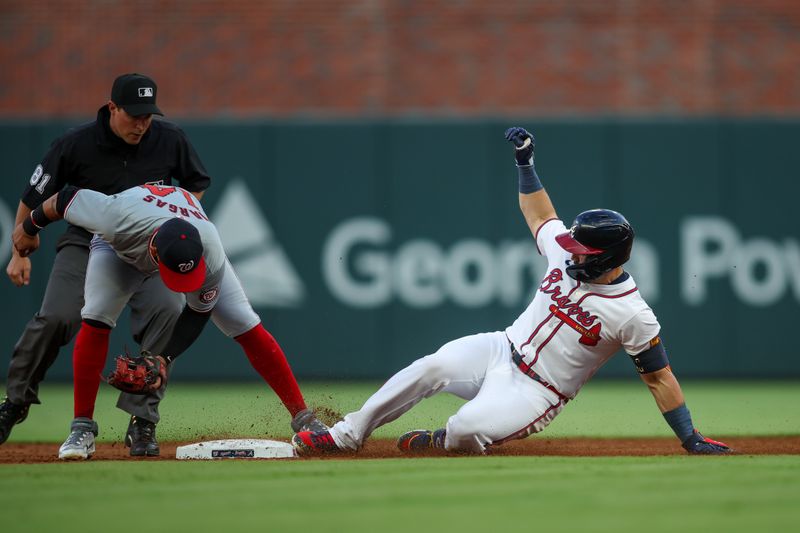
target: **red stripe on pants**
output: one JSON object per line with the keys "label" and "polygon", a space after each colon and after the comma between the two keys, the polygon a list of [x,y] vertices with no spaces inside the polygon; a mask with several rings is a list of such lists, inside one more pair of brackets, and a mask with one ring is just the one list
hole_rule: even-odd
{"label": "red stripe on pants", "polygon": [[76,339],[73,355],[74,395],[74,417],[92,418],[101,377],[101,373],[104,367],[108,349],[111,329],[99,328],[83,322]]}
{"label": "red stripe on pants", "polygon": [[247,332],[235,338],[244,350],[252,366],[270,386],[276,393],[292,416],[306,408],[304,399],[283,351],[272,335],[264,329],[263,325],[259,324]]}

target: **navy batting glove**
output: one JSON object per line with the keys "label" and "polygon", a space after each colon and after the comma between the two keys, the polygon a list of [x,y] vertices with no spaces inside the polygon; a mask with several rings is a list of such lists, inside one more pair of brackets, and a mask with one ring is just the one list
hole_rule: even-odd
{"label": "navy batting glove", "polygon": [[705,437],[696,430],[695,429],[692,435],[682,443],[682,447],[690,454],[708,454],[708,455],[732,453],[731,447],[721,442],[710,439]]}
{"label": "navy batting glove", "polygon": [[524,166],[533,164],[533,153],[535,145],[535,140],[529,132],[523,128],[519,127],[512,127],[506,130],[505,135],[506,140],[513,143],[515,147],[515,158],[518,165]]}

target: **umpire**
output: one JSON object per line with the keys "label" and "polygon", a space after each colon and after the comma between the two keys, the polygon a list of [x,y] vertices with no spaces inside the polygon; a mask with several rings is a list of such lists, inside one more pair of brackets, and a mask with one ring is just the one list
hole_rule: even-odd
{"label": "umpire", "polygon": [[[68,185],[113,194],[143,184],[171,184],[174,179],[199,199],[210,184],[210,178],[193,147],[182,130],[173,123],[153,119],[153,115],[164,115],[156,105],[157,85],[150,77],[133,73],[120,75],[113,83],[110,101],[99,109],[96,120],[70,130],[54,141],[42,161],[36,168],[20,200],[15,223],[20,223],[44,200]],[[57,243],[57,249],[41,308],[28,323],[14,349],[9,366],[6,398],[0,406],[0,444],[6,441],[14,424],[21,423],[27,416],[31,404],[39,404],[38,387],[58,355],[59,349],[69,343],[80,328],[84,285],[91,235],[81,228],[70,225]],[[159,353],[183,307],[183,299],[155,285],[143,284],[128,304],[139,313],[132,313],[131,327],[134,340],[145,350]],[[159,421],[158,405],[163,395],[163,388],[155,396],[120,395],[117,406],[132,415],[125,440],[133,456],[159,455],[154,425]],[[13,251],[6,271],[15,286],[29,285],[31,260]]]}

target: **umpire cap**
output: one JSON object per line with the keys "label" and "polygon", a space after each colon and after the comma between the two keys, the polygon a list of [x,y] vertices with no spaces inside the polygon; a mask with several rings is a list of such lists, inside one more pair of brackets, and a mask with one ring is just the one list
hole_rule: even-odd
{"label": "umpire cap", "polygon": [[163,114],[156,104],[157,90],[157,86],[154,80],[144,75],[136,73],[131,73],[118,76],[113,83],[111,95],[111,101],[126,111],[129,115],[136,116],[154,114],[163,116]]}
{"label": "umpire cap", "polygon": [[203,247],[198,230],[191,223],[179,218],[173,218],[161,225],[152,240],[158,255],[159,273],[165,285],[173,291],[184,293],[193,292],[201,288],[206,276],[206,264],[203,257]]}

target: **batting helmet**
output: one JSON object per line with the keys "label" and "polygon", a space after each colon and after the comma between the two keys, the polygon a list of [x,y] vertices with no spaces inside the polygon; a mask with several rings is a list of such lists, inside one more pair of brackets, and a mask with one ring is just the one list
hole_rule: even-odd
{"label": "batting helmet", "polygon": [[571,253],[588,256],[583,263],[570,265],[566,269],[569,276],[579,281],[590,281],[625,263],[630,257],[634,236],[634,230],[624,216],[617,212],[605,209],[593,209],[579,214],[575,219],[569,231],[558,235],[556,239],[560,246]]}

